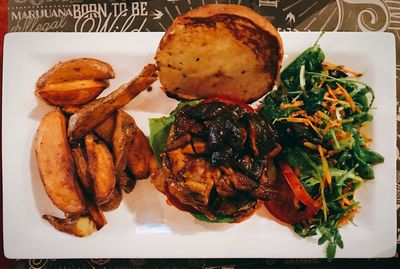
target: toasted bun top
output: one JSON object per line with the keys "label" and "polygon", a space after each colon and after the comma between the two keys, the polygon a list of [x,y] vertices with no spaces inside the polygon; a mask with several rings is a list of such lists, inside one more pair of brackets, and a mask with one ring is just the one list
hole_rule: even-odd
{"label": "toasted bun top", "polygon": [[241,5],[226,5],[218,4],[198,7],[181,16],[177,17],[173,23],[166,32],[161,41],[155,58],[159,69],[159,76],[163,89],[168,95],[182,99],[197,99],[215,96],[229,96],[249,103],[260,98],[273,88],[281,66],[283,54],[283,45],[279,34],[271,23],[253,10]]}

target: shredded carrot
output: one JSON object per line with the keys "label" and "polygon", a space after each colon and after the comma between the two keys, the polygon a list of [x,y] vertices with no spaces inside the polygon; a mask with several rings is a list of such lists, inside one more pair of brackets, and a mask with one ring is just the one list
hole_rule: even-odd
{"label": "shredded carrot", "polygon": [[352,98],[344,87],[343,87],[338,83],[336,83],[338,87],[341,90],[342,94],[347,102],[349,103],[350,107],[354,112],[356,107],[355,104],[352,99]]}
{"label": "shredded carrot", "polygon": [[343,132],[338,132],[336,135],[337,139],[340,140],[347,138],[352,135],[350,134],[352,133],[341,131]]}
{"label": "shredded carrot", "polygon": [[329,85],[327,85],[327,90],[329,94],[329,96],[330,94],[332,98],[337,99],[336,95],[334,93]]}
{"label": "shredded carrot", "polygon": [[332,127],[336,127],[340,126],[339,122],[335,120],[336,121],[329,121],[328,123],[323,130],[324,133],[327,133]]}
{"label": "shredded carrot", "polygon": [[324,138],[323,137],[318,130],[312,123],[309,119],[300,118],[284,117],[282,118],[277,118],[276,121],[280,121],[285,120],[289,122],[296,123],[302,123],[306,125],[306,126],[310,126],[317,134],[320,138]]}
{"label": "shredded carrot", "polygon": [[316,115],[328,121],[332,120],[331,119],[330,117],[323,112],[322,111],[318,111],[317,110]]}
{"label": "shredded carrot", "polygon": [[305,118],[309,119],[311,122],[316,124],[321,125],[323,124],[322,120],[316,117],[310,116],[305,116]]}
{"label": "shredded carrot", "polygon": [[339,227],[343,227],[345,225],[354,218],[355,214],[358,212],[358,208],[355,207],[355,208],[350,209],[350,211],[338,221],[338,225]]}
{"label": "shredded carrot", "polygon": [[340,89],[338,88],[337,88],[332,91],[336,94],[334,95],[341,95],[342,94]]}
{"label": "shredded carrot", "polygon": [[323,130],[324,133],[327,133],[332,126],[331,121],[330,123],[329,121]]}
{"label": "shredded carrot", "polygon": [[324,97],[324,100],[329,101],[333,103],[338,103],[343,105],[347,105],[350,106],[349,102],[337,99],[335,99],[328,97]]}
{"label": "shredded carrot", "polygon": [[331,118],[335,119],[337,118],[336,111],[336,105],[335,103],[333,104],[329,107],[329,113],[331,116]]}
{"label": "shredded carrot", "polygon": [[321,159],[324,174],[324,178],[328,184],[331,192],[332,190],[332,179],[329,170],[328,164],[323,152],[323,149],[321,145],[318,145],[318,149]]}
{"label": "shredded carrot", "polygon": [[348,197],[343,197],[343,198],[340,202],[341,205],[343,209],[345,209],[353,203],[351,201],[346,198]]}
{"label": "shredded carrot", "polygon": [[362,74],[358,72],[348,69],[341,65],[335,65],[330,63],[326,61],[324,61],[323,64],[323,68],[327,70],[338,70],[344,72],[344,73],[349,74],[355,77],[360,77]]}
{"label": "shredded carrot", "polygon": [[304,102],[300,100],[301,101],[295,101],[292,103],[287,104],[285,103],[281,103],[280,108],[282,110],[288,109],[291,108],[299,107],[303,105],[304,103]]}
{"label": "shredded carrot", "polygon": [[304,146],[308,148],[313,150],[317,150],[318,149],[317,145],[314,144],[310,142],[307,141],[303,143]]}
{"label": "shredded carrot", "polygon": [[324,77],[317,86],[317,88],[321,88],[324,83],[325,83],[326,79],[325,77]]}
{"label": "shredded carrot", "polygon": [[326,153],[327,157],[330,157],[335,154],[339,152],[338,150],[334,149],[335,150],[331,150]]}
{"label": "shredded carrot", "polygon": [[304,110],[298,110],[296,111],[292,113],[291,113],[290,117],[302,116],[306,116],[306,111]]}

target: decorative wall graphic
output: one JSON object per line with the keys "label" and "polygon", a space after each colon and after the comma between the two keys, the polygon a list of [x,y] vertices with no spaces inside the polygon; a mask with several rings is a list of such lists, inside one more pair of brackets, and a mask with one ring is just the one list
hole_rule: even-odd
{"label": "decorative wall graphic", "polygon": [[[220,3],[245,5],[255,10],[267,18],[281,31],[388,31],[394,34],[397,44],[397,92],[400,97],[400,0],[320,0],[316,1],[302,0],[8,0],[9,5],[8,18],[9,32],[118,32],[165,31],[176,17],[200,5]],[[236,266],[241,267],[277,265],[320,263],[324,260],[294,260],[289,261],[279,260],[235,260],[226,265],[224,261],[190,260],[171,260],[165,261],[139,259],[121,260],[98,259],[86,260],[47,260],[20,260],[17,267],[41,268],[102,268],[106,266],[122,268],[148,268],[163,267],[186,268],[227,267],[232,268]],[[400,228],[400,169],[397,176],[397,212],[398,224]],[[400,146],[400,128],[398,126],[397,137],[398,149]],[[397,120],[400,126],[400,107],[398,102],[398,110]],[[400,229],[398,229],[397,238],[400,245]],[[400,154],[398,150],[397,161],[400,166]]]}

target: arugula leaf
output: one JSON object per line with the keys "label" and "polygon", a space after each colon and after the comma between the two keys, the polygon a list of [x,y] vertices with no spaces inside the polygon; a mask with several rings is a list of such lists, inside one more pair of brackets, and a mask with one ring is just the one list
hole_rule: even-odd
{"label": "arugula leaf", "polygon": [[280,77],[281,81],[285,87],[289,90],[298,90],[300,87],[300,72],[303,65],[305,70],[311,72],[319,72],[322,68],[322,63],[325,59],[325,55],[318,43],[319,39],[322,35],[318,39],[314,45],[307,49],[302,53],[291,63],[282,71]]}
{"label": "arugula leaf", "polygon": [[331,262],[335,256],[336,252],[336,244],[331,242],[330,241],[327,247],[326,252],[328,262]]}
{"label": "arugula leaf", "polygon": [[279,118],[285,116],[283,111],[280,108],[280,103],[281,103],[278,99],[282,89],[280,87],[277,91],[273,91],[267,94],[264,99],[263,101],[263,105],[261,108],[260,112],[263,117],[271,123],[274,119]]}
{"label": "arugula leaf", "polygon": [[303,99],[304,103],[304,108],[308,113],[309,114],[313,114],[317,111],[321,109],[324,95],[325,95],[326,91],[327,90],[315,88],[310,88],[312,89],[307,90],[306,94],[305,94]]}

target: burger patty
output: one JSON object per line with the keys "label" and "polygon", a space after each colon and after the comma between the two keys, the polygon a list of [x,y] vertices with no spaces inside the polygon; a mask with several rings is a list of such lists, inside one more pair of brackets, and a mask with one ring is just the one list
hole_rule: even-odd
{"label": "burger patty", "polygon": [[169,192],[173,195],[182,203],[190,205],[210,218],[214,218],[219,215],[230,216],[238,216],[255,207],[257,200],[267,200],[270,193],[268,167],[272,165],[272,161],[268,158],[268,154],[278,146],[276,132],[260,116],[243,106],[216,101],[198,103],[194,106],[187,105],[178,111],[165,149],[162,155],[164,170],[168,173],[166,182]]}

